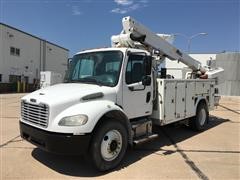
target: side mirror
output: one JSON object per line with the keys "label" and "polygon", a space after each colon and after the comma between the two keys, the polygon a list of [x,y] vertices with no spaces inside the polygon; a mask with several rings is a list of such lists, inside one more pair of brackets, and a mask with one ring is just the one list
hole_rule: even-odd
{"label": "side mirror", "polygon": [[150,86],[151,84],[151,77],[149,76],[144,76],[142,80],[142,85],[146,86]]}
{"label": "side mirror", "polygon": [[67,65],[68,69],[69,69],[73,59],[72,58],[68,58],[67,63]]}
{"label": "side mirror", "polygon": [[146,76],[151,75],[152,69],[152,57],[150,56],[146,56],[144,60],[145,74]]}

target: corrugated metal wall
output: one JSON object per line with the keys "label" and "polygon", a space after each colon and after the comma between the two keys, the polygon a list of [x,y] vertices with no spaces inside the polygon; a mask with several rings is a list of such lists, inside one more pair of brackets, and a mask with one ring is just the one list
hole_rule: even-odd
{"label": "corrugated metal wall", "polygon": [[216,59],[216,67],[220,67],[224,68],[224,74],[225,82],[219,85],[219,91],[221,95],[234,96],[240,96],[240,52],[227,52],[225,53],[217,54]]}

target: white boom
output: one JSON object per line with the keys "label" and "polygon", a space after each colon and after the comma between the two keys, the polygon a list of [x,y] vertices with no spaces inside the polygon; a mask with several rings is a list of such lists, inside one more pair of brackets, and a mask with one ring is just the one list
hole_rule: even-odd
{"label": "white boom", "polygon": [[[185,64],[194,71],[200,71],[202,75],[209,71],[208,69],[203,67],[200,62],[191,57],[187,54],[181,51],[175,47],[162,37],[152,32],[146,27],[132,18],[130,17],[124,17],[122,21],[123,29],[121,33],[122,34],[112,36],[111,40],[112,42],[112,46],[115,47],[124,47],[139,48],[147,50],[151,53],[154,49],[155,50],[159,51],[162,57],[166,57],[172,60],[177,60]],[[219,69],[217,70],[215,75],[212,69],[210,76],[214,74],[214,78],[216,78],[217,77],[219,73],[223,72],[223,69]],[[208,77],[211,78],[213,77]]]}

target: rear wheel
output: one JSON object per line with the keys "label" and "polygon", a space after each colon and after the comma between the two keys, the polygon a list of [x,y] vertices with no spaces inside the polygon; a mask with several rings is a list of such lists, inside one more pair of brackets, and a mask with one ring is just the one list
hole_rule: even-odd
{"label": "rear wheel", "polygon": [[121,161],[123,158],[127,148],[127,131],[125,127],[119,122],[115,121],[108,121],[104,123],[97,129],[97,130],[93,138],[90,149],[90,154],[92,161],[93,164],[98,170],[103,171],[109,170],[116,167]]}
{"label": "rear wheel", "polygon": [[205,129],[206,125],[206,122],[207,124],[209,118],[209,114],[208,109],[206,103],[200,103],[197,108],[196,116],[191,118],[189,122],[189,126],[192,127],[190,128],[196,131],[201,131]]}

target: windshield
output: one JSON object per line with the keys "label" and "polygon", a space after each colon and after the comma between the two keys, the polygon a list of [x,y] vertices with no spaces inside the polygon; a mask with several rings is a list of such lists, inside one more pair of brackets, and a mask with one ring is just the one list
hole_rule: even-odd
{"label": "windshield", "polygon": [[98,52],[93,52],[75,55],[72,60],[68,74],[67,81],[68,82],[78,82],[89,83],[108,86],[115,86],[118,82],[119,75],[123,57],[123,53],[120,51],[102,51]]}

